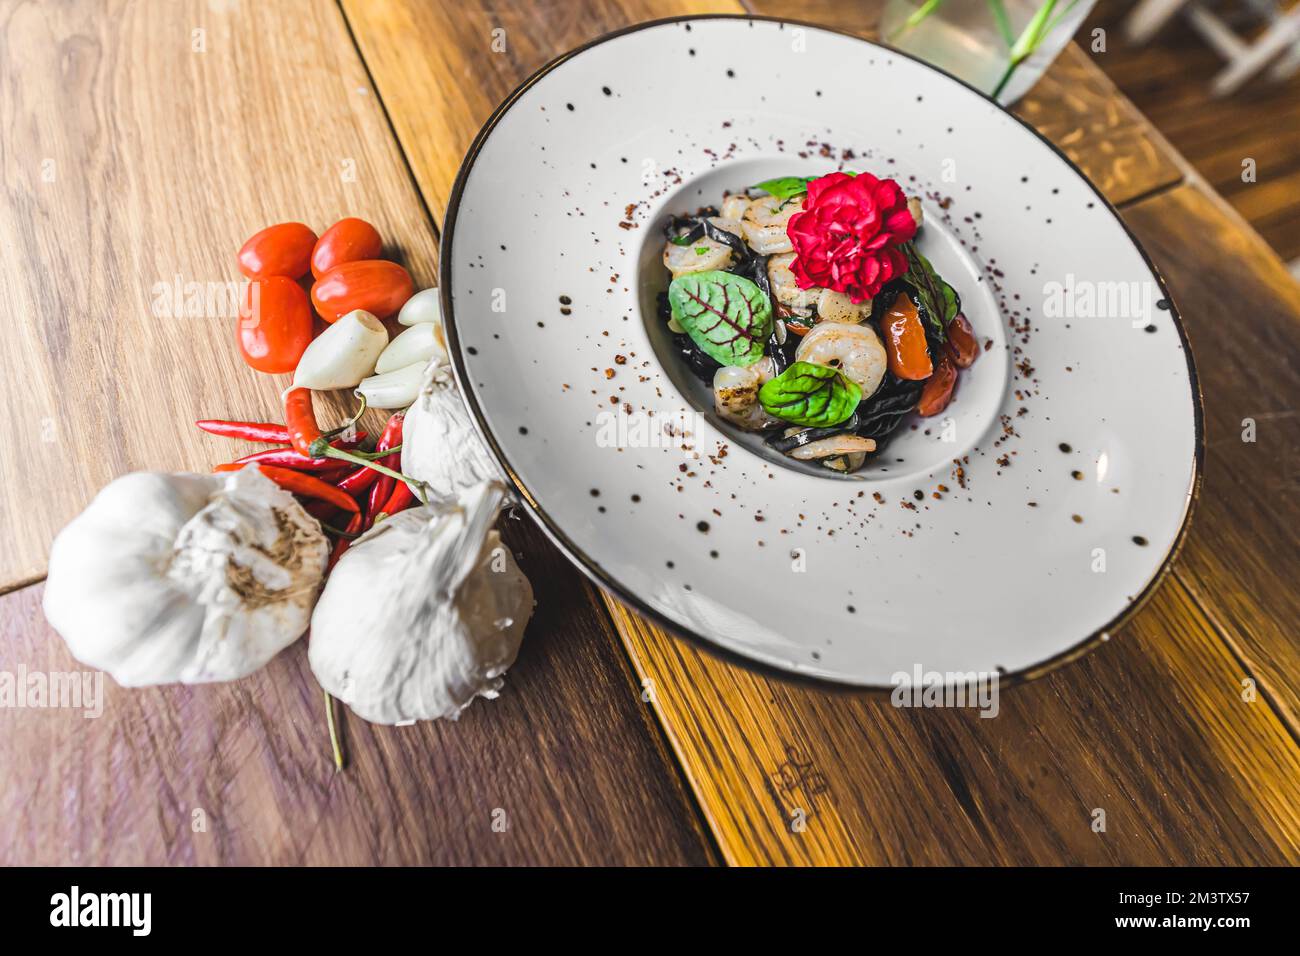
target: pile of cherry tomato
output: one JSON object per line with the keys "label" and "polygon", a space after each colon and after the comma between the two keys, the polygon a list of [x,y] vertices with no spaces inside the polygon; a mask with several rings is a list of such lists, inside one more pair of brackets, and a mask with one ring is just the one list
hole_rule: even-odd
{"label": "pile of cherry tomato", "polygon": [[[242,294],[236,341],[244,361],[256,371],[274,374],[292,373],[316,334],[315,314],[328,324],[359,308],[382,320],[396,314],[415,292],[411,277],[402,265],[381,259],[383,240],[373,225],[359,218],[344,218],[318,236],[309,226],[296,222],[280,223],[259,231],[245,242],[237,255],[240,272],[249,280]],[[215,466],[217,472],[237,470],[250,465],[299,498],[336,541],[330,561],[331,567],[351,540],[379,520],[417,503],[409,485],[399,477],[403,411],[391,415],[375,447],[368,450],[365,433],[355,433],[356,416],[343,428],[324,433],[316,426],[310,390],[296,387],[286,395],[286,425],[261,422],[206,420],[195,423],[209,433],[279,446]]]}
{"label": "pile of cherry tomato", "polygon": [[[264,228],[246,241],[238,254],[239,269],[249,280],[241,300],[237,339],[243,361],[258,371],[275,374],[292,373],[314,335],[313,311],[330,324],[354,309],[366,310],[381,319],[394,315],[415,291],[411,276],[400,264],[379,258],[383,239],[372,224],[357,218],[345,218],[332,225],[318,237],[309,226],[294,221]],[[301,281],[310,273],[313,279],[309,294]]]}

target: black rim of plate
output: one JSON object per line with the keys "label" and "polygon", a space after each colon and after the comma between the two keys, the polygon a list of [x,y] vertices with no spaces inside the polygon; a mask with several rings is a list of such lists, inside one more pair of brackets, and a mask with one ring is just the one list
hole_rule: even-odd
{"label": "black rim of plate", "polygon": [[1180,340],[1187,367],[1194,418],[1194,468],[1180,526],[1156,571],[1138,594],[1105,625],[1065,649],[1037,663],[1014,671],[999,671],[999,684],[1009,686],[1041,677],[1081,657],[1105,641],[1136,614],[1159,588],[1184,544],[1202,484],[1205,446],[1202,394],[1189,341],[1179,313],[1161,273],[1111,201],[1063,151],[1031,125],[970,84],[921,59],[882,42],[868,40],[847,31],[789,18],[742,14],[705,14],[665,18],[638,23],[603,35],[554,58],[525,80],[497,107],[479,131],[461,164],[448,201],[440,243],[440,305],[455,378],[480,436],[548,537],[589,579],[622,602],[663,629],[730,663],[783,680],[813,685],[819,689],[855,693],[890,694],[895,686],[871,684],[833,678],[753,658],[689,629],[651,607],[577,546],[545,511],[515,471],[488,425],[477,398],[471,388],[457,331],[452,298],[452,247],[462,194],[476,159],[501,119],[529,89],[565,63],[593,47],[632,33],[676,23],[720,20],[777,23],[839,35],[914,62],[979,95],[1042,142],[1095,194],[1096,198],[1122,228],[1157,283]]}

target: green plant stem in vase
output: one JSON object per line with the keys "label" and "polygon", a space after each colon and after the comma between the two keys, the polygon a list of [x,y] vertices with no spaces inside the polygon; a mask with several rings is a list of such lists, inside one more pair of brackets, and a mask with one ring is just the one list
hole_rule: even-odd
{"label": "green plant stem in vase", "polygon": [[[1004,0],[986,0],[998,36],[1007,47],[1007,63],[991,93],[992,99],[999,100],[1019,68],[1039,50],[1043,42],[1077,5],[1080,0],[1045,0],[1036,10],[1023,29],[1016,35]],[[905,37],[933,14],[942,6],[943,0],[927,0],[904,20],[889,38],[892,43]]]}

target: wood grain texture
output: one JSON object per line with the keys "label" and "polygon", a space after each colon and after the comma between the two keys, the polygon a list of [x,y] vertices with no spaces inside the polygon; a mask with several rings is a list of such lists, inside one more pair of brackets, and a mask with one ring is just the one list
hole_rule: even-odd
{"label": "wood grain texture", "polygon": [[1300,289],[1272,249],[1219,198],[1198,187],[1185,186],[1127,209],[1124,216],[1170,283],[1197,360],[1206,413],[1206,469],[1193,529],[1175,572],[1255,674],[1300,737],[1300,649],[1295,636],[1295,622],[1300,619],[1300,498],[1297,481],[1300,467]]}
{"label": "wood grain texture", "polygon": [[1183,180],[1185,163],[1124,95],[1120,93],[1083,48],[1071,42],[1037,84],[1013,109],[1059,147],[1115,205],[1121,205]]}
{"label": "wood grain texture", "polygon": [[603,34],[645,20],[699,13],[740,13],[744,10],[736,0],[542,0],[528,3],[503,3],[492,0],[434,0],[340,0],[423,194],[438,222],[442,221],[457,168],[476,134],[495,108],[521,82],[553,58]]}
{"label": "wood grain texture", "polygon": [[[233,255],[248,234],[268,223],[298,218],[320,228],[347,214],[370,218],[422,285],[436,276],[436,237],[337,4],[320,0],[281,2],[18,3],[0,2],[0,155],[4,176],[0,239],[9,252],[0,271],[0,298],[12,330],[0,382],[5,408],[0,494],[7,546],[0,553],[0,591],[42,574],[52,536],[108,479],[139,468],[200,470],[249,449],[196,431],[190,423],[204,417],[279,418],[281,378],[255,375],[237,357],[228,298],[168,316],[154,314],[157,286],[182,298],[238,279]],[[353,767],[336,776],[329,762],[321,699],[299,644],[258,675],[230,685],[127,692],[108,685],[108,710],[96,721],[51,711],[0,709],[0,863],[490,862],[555,863],[708,862],[714,854],[604,613],[595,613],[584,582],[525,521],[505,524],[538,593],[538,610],[500,700],[474,705],[459,723],[385,730],[348,720]],[[39,614],[39,586],[0,598],[0,671],[66,669],[74,666]],[[193,835],[189,816],[196,807],[208,814],[209,831]],[[504,835],[489,827],[498,806],[511,824]]]}
{"label": "wood grain texture", "polygon": [[[1183,16],[1173,19],[1148,44],[1136,45],[1126,40],[1121,28],[1132,7],[1131,0],[1101,0],[1089,16],[1085,30],[1099,27],[1108,30],[1108,51],[1095,61],[1215,190],[1239,211],[1286,262],[1300,259],[1300,72],[1279,83],[1263,75],[1229,97],[1214,97],[1210,81],[1224,66],[1224,61]],[[1253,159],[1257,176],[1244,176],[1243,162]]]}
{"label": "wood grain texture", "polygon": [[[1028,95],[1012,109],[1055,144],[1117,205],[1180,181],[1183,166],[1176,152],[1158,135],[1127,98],[1114,86],[1086,51],[1071,42]],[[876,39],[884,0],[849,3],[825,0],[745,0],[751,12],[810,21]]]}
{"label": "wood grain texture", "polygon": [[[764,677],[724,663],[682,642],[667,640],[634,615],[618,609],[615,620],[628,642],[730,864],[1180,865],[1297,863],[1300,853],[1300,749],[1262,696],[1249,704],[1241,698],[1243,672],[1180,585],[1162,587],[1144,613],[1101,648],[1067,669],[1000,694],[998,717],[983,720],[974,710],[902,710],[885,698],[817,690]],[[1097,809],[1105,812],[1105,833],[1092,830]]]}
{"label": "wood grain texture", "polygon": [[[1176,584],[1159,593],[1150,608],[1101,652],[1038,683],[1008,691],[996,721],[953,711],[898,711],[878,699],[823,693],[756,675],[685,646],[605,598],[729,862],[978,863],[1210,863],[1295,862],[1300,856],[1295,773],[1300,760],[1292,735],[1263,696],[1248,704],[1239,697],[1246,672],[1184,588]],[[467,143],[494,103],[548,57],[541,48],[513,57],[483,56],[484,38],[513,14],[474,6],[458,17],[442,4],[391,3],[381,7],[345,0],[346,10],[422,189],[441,214],[456,169],[440,142]],[[1058,85],[1041,88],[1024,107],[1036,122],[1071,141],[1068,149],[1119,203],[1177,182],[1179,165],[1082,53],[1068,53]],[[546,26],[552,54],[620,25],[638,11],[630,3],[567,5],[573,17]],[[466,72],[470,60],[486,94],[480,104],[429,98],[425,90],[437,71]],[[782,3],[779,9],[754,9],[810,20],[833,8],[833,26],[869,32],[862,8]],[[803,810],[809,825],[800,833],[789,828],[792,810]],[[1093,809],[1107,811],[1107,833],[1092,831]],[[658,3],[642,5],[640,20],[669,12]],[[1051,97],[1077,88],[1076,99],[1053,108]],[[436,67],[421,61],[426,50],[437,50]]]}
{"label": "wood grain texture", "polygon": [[110,479],[129,471],[154,468],[206,470],[231,452],[229,444],[193,429],[194,419],[214,417],[280,418],[279,394],[288,377],[258,375],[242,364],[234,345],[237,294],[235,253],[248,235],[267,224],[298,218],[320,229],[348,214],[370,217],[422,284],[434,279],[436,240],[336,7],[325,2],[260,3],[140,2],[42,4],[7,1],[0,5],[0,127],[4,132],[0,242],[7,251],[0,291],[10,343],[1,356],[0,395],[8,412],[0,425],[0,512],[5,518],[6,546],[0,550],[0,591],[42,577],[52,536]]}
{"label": "wood grain texture", "polygon": [[[0,709],[0,865],[276,864],[373,865],[455,864],[656,865],[705,864],[716,858],[621,650],[584,591],[572,588],[529,522],[508,522],[507,541],[525,552],[521,563],[541,597],[517,662],[498,700],[474,703],[459,720],[384,729],[345,715],[342,729],[351,762],[344,773],[334,773],[326,734],[322,696],[308,668],[305,642],[298,642],[250,678],[224,685],[123,690],[104,677],[104,715],[93,720],[72,709]],[[67,672],[81,669],[43,619],[39,585],[0,596],[0,673]]]}

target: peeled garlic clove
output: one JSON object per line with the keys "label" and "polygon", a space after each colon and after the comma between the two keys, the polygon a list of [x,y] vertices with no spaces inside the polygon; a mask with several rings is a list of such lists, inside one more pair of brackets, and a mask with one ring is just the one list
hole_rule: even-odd
{"label": "peeled garlic clove", "polygon": [[439,329],[430,323],[422,323],[410,327],[399,334],[390,342],[379,357],[374,370],[376,374],[384,374],[415,363],[421,363],[421,367],[431,359],[446,365],[448,358],[445,348],[438,335]]}
{"label": "peeled garlic clove", "polygon": [[449,368],[431,363],[425,370],[420,394],[406,414],[403,425],[402,472],[412,478],[425,483],[432,494],[443,498],[487,479],[505,480],[501,470],[487,450],[471,422],[469,414]]}
{"label": "peeled garlic clove", "polygon": [[292,386],[318,390],[354,387],[374,371],[375,363],[389,342],[387,330],[376,316],[363,310],[354,310],[341,317],[329,326],[310,343],[300,359],[295,372]]}
{"label": "peeled garlic clove", "polygon": [[419,361],[396,370],[364,379],[355,390],[365,397],[369,406],[382,409],[396,409],[405,408],[414,402],[419,393],[424,376],[426,361]]}
{"label": "peeled garlic clove", "polygon": [[414,326],[420,324],[434,324],[441,327],[441,311],[439,293],[438,288],[429,288],[416,293],[405,302],[398,315],[398,323],[404,326]]}
{"label": "peeled garlic clove", "polygon": [[320,685],[366,720],[383,724],[456,717],[477,697],[496,698],[506,669],[513,664],[533,605],[533,590],[492,527],[504,494],[500,485],[486,481],[449,500],[403,511],[381,522],[352,544],[335,566],[313,615],[309,662]]}
{"label": "peeled garlic clove", "polygon": [[123,686],[234,680],[258,669],[305,631],[330,548],[318,525],[291,496],[253,468],[220,475],[133,473],[113,481],[59,534],[53,543],[43,601],[46,617],[81,663],[107,671]]}

